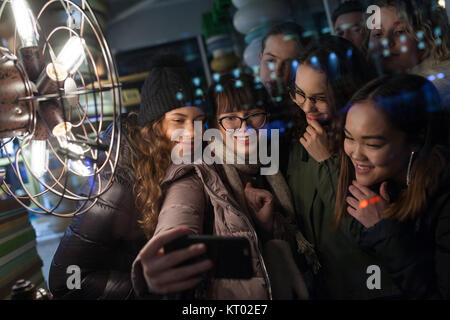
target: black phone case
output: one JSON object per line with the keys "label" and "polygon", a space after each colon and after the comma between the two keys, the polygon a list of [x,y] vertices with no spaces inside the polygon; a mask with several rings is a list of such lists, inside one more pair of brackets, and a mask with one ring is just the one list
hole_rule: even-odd
{"label": "black phone case", "polygon": [[195,263],[207,258],[211,259],[214,263],[213,272],[215,278],[240,279],[250,279],[253,275],[253,270],[250,244],[247,238],[239,237],[224,237],[204,235],[189,235],[177,239],[170,243],[164,246],[164,252],[166,253],[185,248],[197,243],[204,243],[207,249],[205,254],[187,261],[179,265],[180,266]]}

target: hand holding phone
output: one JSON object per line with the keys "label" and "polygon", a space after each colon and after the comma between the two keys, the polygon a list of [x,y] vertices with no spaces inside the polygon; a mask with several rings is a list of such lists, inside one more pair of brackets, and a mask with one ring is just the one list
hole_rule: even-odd
{"label": "hand holding phone", "polygon": [[250,244],[247,238],[239,237],[226,237],[206,235],[187,235],[174,240],[164,246],[164,250],[165,254],[171,253],[193,245],[203,243],[206,247],[205,253],[192,259],[186,260],[180,263],[179,266],[184,266],[193,264],[206,259],[212,260],[213,264],[213,276],[216,278],[241,279],[250,279],[253,275],[253,269]]}
{"label": "hand holding phone", "polygon": [[139,254],[142,267],[142,272],[149,290],[158,294],[166,294],[175,293],[194,288],[202,279],[200,274],[211,269],[213,263],[209,260],[203,260],[192,265],[179,267],[180,263],[198,256],[202,254],[206,251],[206,247],[202,244],[196,244],[174,252],[163,254],[163,247],[167,244],[180,237],[187,235],[191,231],[185,227],[177,227],[161,233],[153,237],[144,247]]}

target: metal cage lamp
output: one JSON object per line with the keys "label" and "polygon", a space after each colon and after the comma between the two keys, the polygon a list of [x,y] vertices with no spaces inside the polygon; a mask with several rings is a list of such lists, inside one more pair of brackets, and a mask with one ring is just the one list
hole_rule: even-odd
{"label": "metal cage lamp", "polygon": [[[7,161],[8,171],[5,178],[5,170],[0,178],[2,190],[33,212],[63,216],[73,216],[87,212],[111,184],[119,154],[120,134],[117,119],[121,109],[120,86],[115,66],[107,44],[97,20],[87,1],[82,0],[80,6],[70,0],[46,0],[35,16],[25,0],[5,0],[0,3],[0,22],[8,18],[15,23],[13,42],[9,49],[0,46],[0,144]],[[105,128],[107,114],[112,120],[106,137],[102,136]],[[62,205],[64,199],[77,205],[71,210]],[[53,19],[55,10],[65,14]],[[15,180],[16,190],[6,182]],[[49,198],[57,200],[51,204]],[[10,150],[14,145],[15,149],[11,154]]]}

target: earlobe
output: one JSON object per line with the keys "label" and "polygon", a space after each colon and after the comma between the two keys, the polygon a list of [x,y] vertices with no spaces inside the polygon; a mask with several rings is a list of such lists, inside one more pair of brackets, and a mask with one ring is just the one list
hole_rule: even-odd
{"label": "earlobe", "polygon": [[263,53],[261,50],[258,55],[258,58],[260,62],[262,61]]}
{"label": "earlobe", "polygon": [[410,147],[410,153],[415,152],[413,153],[417,153],[420,149],[420,145],[418,144],[412,144]]}

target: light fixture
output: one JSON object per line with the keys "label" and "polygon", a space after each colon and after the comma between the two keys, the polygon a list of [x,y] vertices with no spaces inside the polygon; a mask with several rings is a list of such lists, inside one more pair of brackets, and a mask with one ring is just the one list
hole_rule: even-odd
{"label": "light fixture", "polygon": [[52,130],[52,133],[56,138],[59,144],[60,148],[70,156],[69,163],[69,168],[77,174],[81,176],[89,176],[91,173],[90,169],[85,165],[81,159],[84,159],[84,154],[90,149],[88,148],[84,150],[80,143],[76,140],[72,132],[72,126],[70,122],[62,122],[54,127]]}
{"label": "light fixture", "polygon": [[[42,4],[35,16],[25,0],[10,0],[0,4],[0,24],[4,19],[5,6],[10,4],[16,26],[15,33],[20,39],[20,44],[15,46],[16,42],[7,44],[11,49],[0,47],[0,148],[6,150],[17,145],[13,154],[4,153],[12,170],[1,170],[2,179],[0,183],[3,190],[32,212],[66,216],[78,215],[88,211],[111,185],[119,155],[120,135],[118,116],[121,106],[118,77],[108,46],[97,20],[87,1],[82,0],[82,7],[70,0],[58,1],[50,0]],[[104,107],[107,101],[112,101],[112,121],[106,137],[101,136],[105,130]],[[40,24],[40,19],[53,19],[55,11],[68,16],[64,19],[58,16],[58,21],[69,21],[68,25]],[[23,171],[23,165],[39,183],[39,190],[32,190]],[[63,199],[76,202],[77,206],[70,210],[60,205]],[[95,117],[88,113],[88,105],[96,105]],[[9,178],[21,185],[18,189],[6,183]],[[97,65],[105,68],[104,78],[100,78]],[[53,204],[43,198],[48,195],[53,195]],[[52,48],[62,48],[56,56]],[[74,15],[79,22],[74,29]],[[2,35],[0,29],[0,36],[6,40],[12,37]],[[28,149],[30,156],[23,156]]]}
{"label": "light fixture", "polygon": [[[63,88],[66,81],[73,83],[73,79],[68,77],[76,72],[85,59],[85,41],[80,37],[76,35],[72,35],[63,47],[54,62],[48,63],[37,80],[37,89],[39,93],[45,94],[56,93]],[[83,150],[72,133],[72,126],[70,122],[64,121],[62,110],[59,105],[55,100],[49,100],[39,104],[38,111],[39,115],[46,123],[51,133],[56,137],[59,144],[59,148],[69,157],[69,168],[79,175],[84,176],[89,176],[91,172],[78,157],[82,157],[90,148]]]}
{"label": "light fixture", "polygon": [[30,150],[31,148],[31,154],[33,158],[31,162],[31,170],[37,178],[43,177],[48,168],[48,152],[46,140],[32,140]]}
{"label": "light fixture", "polygon": [[11,0],[11,4],[16,25],[18,32],[22,42],[22,47],[33,47],[38,45],[39,34],[38,34],[34,17],[32,12],[28,6],[25,0]]}

